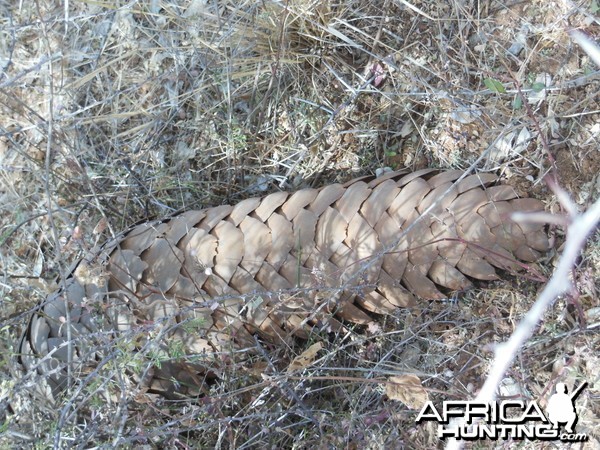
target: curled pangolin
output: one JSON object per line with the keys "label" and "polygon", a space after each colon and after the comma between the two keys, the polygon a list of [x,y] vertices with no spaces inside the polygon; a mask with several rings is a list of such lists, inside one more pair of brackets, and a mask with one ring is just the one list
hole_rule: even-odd
{"label": "curled pangolin", "polygon": [[[336,330],[345,322],[367,324],[374,320],[370,312],[385,314],[417,304],[415,298],[442,299],[450,291],[468,288],[471,279],[490,280],[497,278],[495,268],[520,270],[519,261],[534,261],[550,247],[542,225],[511,223],[509,216],[512,211],[540,211],[544,205],[536,199],[518,198],[511,186],[494,184],[498,178],[491,174],[471,175],[456,183],[461,171],[440,172],[428,169],[413,173],[397,172],[375,179],[368,177],[317,189],[304,189],[293,193],[281,192],[228,205],[187,212],[167,220],[142,224],[106,245],[94,258],[86,258],[61,289],[47,298],[34,313],[20,343],[20,362],[29,373],[38,373],[54,396],[76,377],[82,377],[111,355],[109,350],[119,336],[128,336],[132,352],[151,349],[161,359],[137,381],[149,390],[170,397],[194,395],[201,389],[203,373],[217,372],[224,353],[254,346],[254,335],[274,343],[295,335],[306,339],[314,329]],[[435,207],[424,217],[423,212],[437,201]]]}

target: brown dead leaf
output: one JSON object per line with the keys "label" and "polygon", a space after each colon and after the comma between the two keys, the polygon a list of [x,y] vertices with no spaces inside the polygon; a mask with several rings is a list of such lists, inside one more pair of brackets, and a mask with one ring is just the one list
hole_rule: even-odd
{"label": "brown dead leaf", "polygon": [[290,373],[297,370],[305,368],[311,365],[315,359],[316,355],[323,347],[321,343],[317,342],[311,346],[293,360],[288,367],[287,372]]}
{"label": "brown dead leaf", "polygon": [[390,377],[389,381],[386,385],[386,394],[390,399],[402,402],[406,406],[411,409],[421,409],[429,399],[427,391],[423,387],[420,379],[415,374],[408,374],[400,376]]}
{"label": "brown dead leaf", "polygon": [[252,364],[252,366],[246,370],[253,376],[256,377],[260,377],[268,371],[269,367],[268,363],[264,361],[257,361],[256,363]]}

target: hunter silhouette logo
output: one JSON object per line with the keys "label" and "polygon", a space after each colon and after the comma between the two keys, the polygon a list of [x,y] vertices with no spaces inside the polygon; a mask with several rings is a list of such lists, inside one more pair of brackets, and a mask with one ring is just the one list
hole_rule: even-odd
{"label": "hunter silhouette logo", "polygon": [[585,433],[575,433],[574,429],[578,419],[575,401],[578,396],[587,385],[585,381],[569,395],[566,385],[562,382],[556,385],[554,394],[548,399],[545,414],[536,401],[525,402],[521,400],[506,400],[488,403],[471,401],[444,401],[439,411],[430,400],[423,407],[416,419],[417,424],[426,421],[438,421],[437,436],[442,439],[447,438],[470,440],[492,439],[533,440],[559,440],[565,442],[583,442],[589,440]]}
{"label": "hunter silhouette logo", "polygon": [[568,433],[574,433],[574,427],[578,419],[577,413],[574,402],[575,399],[587,384],[588,383],[582,383],[570,396],[567,392],[567,386],[563,383],[558,383],[556,386],[556,393],[550,398],[546,409],[548,418],[552,422],[554,430],[559,428],[559,423],[566,423],[565,431]]}

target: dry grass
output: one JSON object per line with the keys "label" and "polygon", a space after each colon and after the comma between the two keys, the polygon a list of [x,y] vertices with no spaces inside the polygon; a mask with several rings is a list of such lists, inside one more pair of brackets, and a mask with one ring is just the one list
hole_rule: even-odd
{"label": "dry grass", "polygon": [[[413,424],[417,412],[387,398],[382,381],[392,375],[415,373],[434,400],[471,398],[482,385],[490,365],[492,344],[506,340],[535,298],[539,284],[512,277],[460,295],[458,302],[424,304],[421,312],[399,311],[396,317],[381,318],[381,330],[354,330],[346,335],[320,335],[326,348],[311,366],[290,376],[286,365],[313,342],[298,342],[294,349],[263,348],[262,357],[230,370],[203,399],[180,402],[129,396],[116,385],[127,365],[146,363],[132,359],[128,340],[110,351],[108,363],[86,389],[54,406],[28,399],[32,381],[20,380],[15,362],[16,342],[31,309],[57,286],[57,278],[92,247],[140,220],[169,215],[181,210],[233,202],[270,191],[343,180],[384,167],[465,168],[483,155],[479,170],[496,170],[523,194],[545,199],[551,212],[561,211],[542,179],[549,172],[585,209],[600,193],[600,104],[598,70],[566,33],[576,27],[599,39],[598,2],[490,2],[352,1],[218,2],[154,0],[146,2],[39,2],[0,3],[0,317],[0,396],[3,409],[0,442],[6,447],[247,448],[429,448],[440,446],[433,428]],[[590,382],[577,429],[591,436],[589,445],[600,445],[599,395],[598,276],[600,244],[596,233],[573,273],[576,290],[555,304],[506,376],[503,394],[533,399],[546,398],[555,381]],[[555,257],[550,254],[538,269],[550,275]],[[122,396],[104,398],[102,382]],[[563,230],[555,229],[559,251]]]}

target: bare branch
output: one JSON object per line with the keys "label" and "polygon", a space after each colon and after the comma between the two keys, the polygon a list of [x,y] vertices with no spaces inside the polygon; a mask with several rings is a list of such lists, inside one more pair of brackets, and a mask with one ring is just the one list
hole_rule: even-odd
{"label": "bare branch", "polygon": [[[535,329],[544,313],[552,304],[558,296],[568,291],[571,286],[569,274],[576,262],[589,234],[597,228],[600,217],[600,200],[597,200],[593,206],[586,212],[573,218],[567,232],[567,240],[563,254],[552,277],[532,307],[523,319],[507,342],[497,346],[495,350],[496,355],[488,376],[475,401],[482,402],[490,402],[494,400],[501,380],[522,346],[533,334]],[[461,449],[463,445],[461,441],[451,440],[445,448],[449,450]],[[458,429],[465,421],[461,420],[452,424]],[[574,210],[576,205],[570,205],[569,210]]]}

